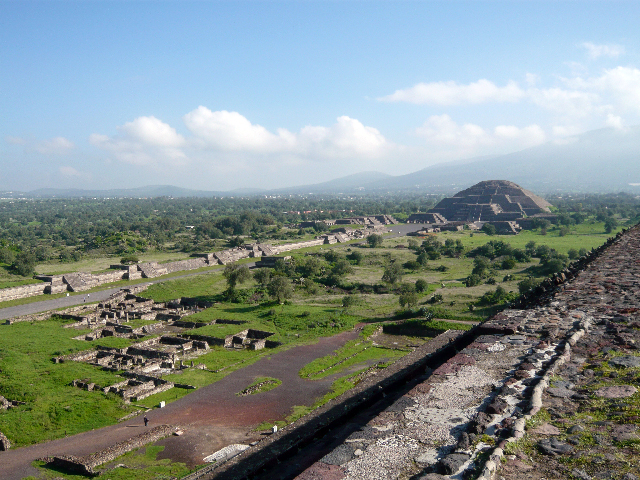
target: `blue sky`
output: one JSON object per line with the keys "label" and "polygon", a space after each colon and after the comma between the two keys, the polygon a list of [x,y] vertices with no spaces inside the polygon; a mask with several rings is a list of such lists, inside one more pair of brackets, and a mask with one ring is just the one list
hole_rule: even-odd
{"label": "blue sky", "polygon": [[535,1],[198,1],[0,1],[0,190],[27,190],[44,187],[109,188],[162,184],[209,190],[224,190],[242,187],[278,187],[319,182],[369,169],[397,175],[412,172],[436,163],[516,151],[546,142],[565,142],[583,132],[604,127],[623,128],[640,124],[639,2]]}

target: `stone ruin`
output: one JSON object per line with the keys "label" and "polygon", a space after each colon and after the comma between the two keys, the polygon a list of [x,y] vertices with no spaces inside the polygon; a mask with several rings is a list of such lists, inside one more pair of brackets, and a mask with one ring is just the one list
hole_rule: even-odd
{"label": "stone ruin", "polygon": [[[504,180],[490,180],[481,182],[448,198],[443,199],[433,208],[426,213],[419,213],[410,215],[406,223],[426,223],[438,227],[439,231],[452,230],[461,230],[463,225],[476,222],[489,223],[496,227],[497,233],[504,234],[516,234],[524,225],[529,226],[530,222],[529,217],[539,216],[556,218],[550,212],[550,204],[545,200],[512,182]],[[522,220],[523,225],[519,224]]]}
{"label": "stone ruin", "polygon": [[363,238],[373,233],[383,233],[387,231],[385,225],[399,223],[394,218],[387,215],[342,219],[344,224],[365,224],[364,228],[355,230],[347,229],[337,233],[324,234],[308,241],[275,245],[255,243],[211,253],[194,254],[192,258],[168,263],[147,262],[130,265],[115,264],[110,266],[111,271],[98,273],[76,272],[59,275],[40,275],[33,277],[43,282],[0,289],[0,302],[40,295],[87,291],[104,284],[125,280],[135,280],[143,278],[154,278],[175,272],[192,270],[215,265],[226,265],[243,259],[277,255],[288,251],[327,244],[340,243]]}
{"label": "stone ruin", "polygon": [[267,345],[267,338],[275,334],[271,332],[261,331],[252,329],[248,329],[236,334],[225,336],[224,345],[227,348],[240,348],[254,350],[259,350],[264,349]]}
{"label": "stone ruin", "polygon": [[[192,331],[210,324],[241,325],[246,321],[218,319],[208,323],[189,321],[185,317],[212,304],[188,298],[182,298],[166,303],[155,303],[151,300],[124,290],[112,295],[109,300],[92,308],[84,307],[82,311],[75,314],[60,314],[61,317],[76,320],[63,328],[79,328],[96,327],[90,332],[74,337],[76,340],[89,341],[111,336],[141,340],[125,348],[116,348],[99,345],[94,349],[82,351],[74,354],[53,358],[53,362],[78,361],[118,373],[126,379],[113,385],[102,387],[87,380],[75,379],[71,385],[89,391],[99,391],[115,393],[127,402],[139,400],[174,387],[173,383],[162,380],[162,376],[187,368],[184,361],[190,361],[193,368],[195,358],[206,353],[214,346],[257,350],[276,347],[280,343],[266,340],[274,333],[250,329],[222,338],[196,333]],[[127,324],[132,319],[157,320],[157,322],[135,328]],[[150,333],[158,336],[144,340]],[[177,385],[183,388],[194,388],[188,385]],[[196,368],[204,368],[203,364]]]}
{"label": "stone ruin", "polygon": [[11,444],[8,438],[1,432],[0,433],[0,451],[6,451],[10,449],[11,448]]}

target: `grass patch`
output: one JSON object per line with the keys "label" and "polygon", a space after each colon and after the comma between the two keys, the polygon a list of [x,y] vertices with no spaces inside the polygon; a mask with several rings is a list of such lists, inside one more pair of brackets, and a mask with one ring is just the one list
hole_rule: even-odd
{"label": "grass patch", "polygon": [[376,360],[394,360],[407,354],[407,351],[395,350],[373,346],[372,341],[358,340],[352,340],[336,351],[326,356],[315,360],[306,365],[300,370],[299,374],[302,378],[309,379],[319,379],[330,375],[339,373],[355,365]]}
{"label": "grass patch", "polygon": [[[151,480],[177,478],[181,478],[192,471],[184,463],[174,462],[168,459],[157,459],[158,454],[166,447],[150,445],[127,453],[102,466],[100,474],[109,480]],[[86,480],[87,477],[80,475],[70,475],[56,469],[47,467],[43,462],[34,462],[34,464],[42,473],[41,479],[48,479],[61,478],[67,480]]]}
{"label": "grass patch", "polygon": [[69,354],[87,349],[87,343],[71,339],[80,331],[62,328],[64,321],[53,319],[32,323],[22,322],[11,325],[0,326],[0,394],[11,400],[21,401],[26,404],[11,409],[0,411],[0,430],[11,439],[15,446],[25,446],[109,425],[133,410],[117,396],[99,391],[87,392],[69,385],[75,379],[86,379],[102,386],[107,386],[122,380],[116,374],[79,362],[69,362],[54,364],[51,357]]}
{"label": "grass patch", "polygon": [[242,391],[237,393],[238,396],[251,395],[260,393],[267,392],[276,388],[283,383],[282,381],[276,378],[268,377],[258,377],[246,388]]}

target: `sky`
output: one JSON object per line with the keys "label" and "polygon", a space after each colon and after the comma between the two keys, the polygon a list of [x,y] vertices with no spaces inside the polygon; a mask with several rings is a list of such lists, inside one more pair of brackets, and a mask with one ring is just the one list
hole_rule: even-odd
{"label": "sky", "polygon": [[0,0],[0,189],[26,191],[41,188],[130,188],[148,185],[168,185],[216,191],[244,188],[273,188],[316,183],[364,171],[377,171],[394,175],[410,173],[438,163],[513,152],[548,142],[565,142],[582,133],[601,128],[623,129],[640,124],[640,1],[389,1],[242,1],[60,1]]}

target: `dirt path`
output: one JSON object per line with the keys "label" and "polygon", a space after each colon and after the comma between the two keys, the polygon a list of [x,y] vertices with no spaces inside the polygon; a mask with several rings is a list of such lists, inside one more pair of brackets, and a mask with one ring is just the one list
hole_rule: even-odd
{"label": "dirt path", "polygon": [[[248,367],[234,372],[217,382],[202,388],[170,404],[163,409],[156,409],[147,414],[151,426],[162,424],[178,425],[184,428],[184,435],[167,438],[157,443],[166,447],[161,457],[183,462],[192,466],[202,463],[202,458],[229,444],[236,443],[247,443],[260,438],[260,434],[252,431],[254,427],[264,421],[284,419],[295,405],[312,405],[315,399],[328,393],[333,379],[314,380],[303,380],[298,375],[298,371],[313,359],[324,356],[358,336],[356,331],[341,333],[332,337],[321,338],[316,344],[299,346],[263,358]],[[30,464],[35,460],[45,456],[65,454],[86,455],[100,450],[138,434],[144,429],[141,415],[123,423],[53,441],[0,453],[0,477],[4,480],[19,480],[28,475],[38,476],[38,471]],[[283,384],[271,391],[249,396],[240,397],[235,394],[247,387],[258,376],[267,376],[280,379]]]}

